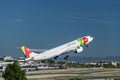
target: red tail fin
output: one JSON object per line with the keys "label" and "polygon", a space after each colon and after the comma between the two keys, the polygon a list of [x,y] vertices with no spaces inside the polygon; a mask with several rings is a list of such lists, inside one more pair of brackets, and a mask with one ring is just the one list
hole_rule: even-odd
{"label": "red tail fin", "polygon": [[31,52],[32,54],[32,50],[31,50],[25,46],[22,46],[21,49],[25,55],[27,59],[28,57],[29,59]]}

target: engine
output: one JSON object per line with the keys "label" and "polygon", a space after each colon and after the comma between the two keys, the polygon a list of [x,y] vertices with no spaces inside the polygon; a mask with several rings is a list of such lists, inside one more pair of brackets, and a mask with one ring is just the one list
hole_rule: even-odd
{"label": "engine", "polygon": [[83,51],[83,48],[81,47],[78,48],[74,50],[76,51],[73,52],[78,53],[79,53]]}

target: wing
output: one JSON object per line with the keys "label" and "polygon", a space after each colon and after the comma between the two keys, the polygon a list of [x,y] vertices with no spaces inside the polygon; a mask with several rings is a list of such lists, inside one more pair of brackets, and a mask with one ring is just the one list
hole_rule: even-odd
{"label": "wing", "polygon": [[45,49],[29,49],[36,53],[41,53],[48,50]]}

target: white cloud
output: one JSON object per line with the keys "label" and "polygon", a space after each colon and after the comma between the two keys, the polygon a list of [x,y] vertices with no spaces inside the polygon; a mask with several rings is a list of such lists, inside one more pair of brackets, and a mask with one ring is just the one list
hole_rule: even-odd
{"label": "white cloud", "polygon": [[20,23],[24,22],[24,19],[21,19],[19,18],[15,20],[17,22],[15,23]]}
{"label": "white cloud", "polygon": [[82,21],[87,22],[95,23],[108,24],[120,24],[111,20],[105,19],[96,18],[90,17],[84,17],[72,16],[67,16],[67,18],[78,21]]}

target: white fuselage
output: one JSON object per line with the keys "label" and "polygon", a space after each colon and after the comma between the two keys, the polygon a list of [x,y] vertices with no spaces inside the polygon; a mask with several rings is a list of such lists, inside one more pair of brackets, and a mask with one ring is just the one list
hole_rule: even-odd
{"label": "white fuselage", "polygon": [[42,60],[47,59],[58,56],[62,54],[64,54],[75,50],[76,49],[78,48],[76,47],[80,47],[80,43],[76,40],[70,42],[57,47],[46,51],[34,56],[33,58],[32,56],[33,60]]}

